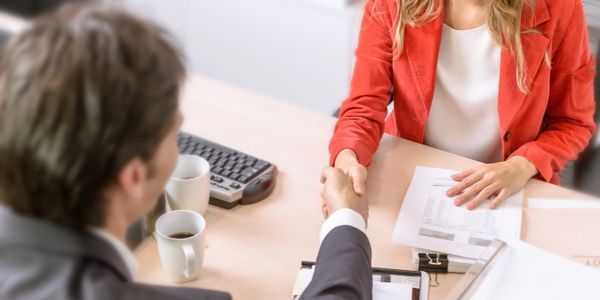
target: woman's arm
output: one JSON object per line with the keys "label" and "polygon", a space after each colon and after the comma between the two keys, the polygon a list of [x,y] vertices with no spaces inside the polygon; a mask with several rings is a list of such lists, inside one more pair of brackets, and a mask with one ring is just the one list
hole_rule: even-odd
{"label": "woman's arm", "polygon": [[544,119],[545,127],[534,141],[525,144],[515,151],[511,156],[521,156],[526,158],[535,165],[541,178],[546,181],[550,181],[554,173],[562,170],[567,161],[576,159],[581,151],[586,147],[595,131],[595,125],[593,118],[595,108],[593,86],[595,62],[590,50],[588,37],[582,4],[580,0],[568,1],[573,3],[571,9],[565,9],[557,28],[561,29],[562,37],[555,37],[553,44],[557,45],[552,56],[551,77],[548,105]]}
{"label": "woman's arm", "polygon": [[393,35],[393,23],[395,11],[395,7],[390,7],[391,0],[367,0],[364,11],[356,53],[356,61],[349,96],[343,103],[340,109],[340,114],[329,146],[330,156],[330,165],[335,165],[338,154],[345,149],[350,149],[355,155],[359,163],[364,166],[370,164],[371,157],[378,146],[382,135],[392,83]]}

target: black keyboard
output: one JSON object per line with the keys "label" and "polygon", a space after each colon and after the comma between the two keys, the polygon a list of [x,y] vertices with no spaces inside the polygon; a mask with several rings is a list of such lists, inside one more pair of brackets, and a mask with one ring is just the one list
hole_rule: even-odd
{"label": "black keyboard", "polygon": [[178,145],[180,154],[191,154],[200,156],[207,160],[211,168],[211,192],[210,203],[219,207],[230,208],[238,204],[248,204],[257,202],[268,196],[272,191],[275,185],[277,170],[276,166],[269,162],[247,154],[184,132],[180,132],[178,136]]}

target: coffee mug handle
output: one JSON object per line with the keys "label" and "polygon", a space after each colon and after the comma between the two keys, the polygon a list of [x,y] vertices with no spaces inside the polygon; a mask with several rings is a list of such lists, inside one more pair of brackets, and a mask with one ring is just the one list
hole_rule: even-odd
{"label": "coffee mug handle", "polygon": [[196,255],[194,250],[191,244],[184,244],[182,247],[183,252],[185,257],[186,265],[186,266],[183,272],[183,275],[187,280],[196,274]]}

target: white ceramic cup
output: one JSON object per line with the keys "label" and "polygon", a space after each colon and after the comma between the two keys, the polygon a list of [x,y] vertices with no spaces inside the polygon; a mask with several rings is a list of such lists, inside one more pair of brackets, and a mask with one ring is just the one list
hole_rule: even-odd
{"label": "white ceramic cup", "polygon": [[210,191],[210,165],[204,158],[194,155],[185,154],[179,156],[177,165],[167,184],[166,189],[168,196],[170,207],[175,210],[183,209],[195,211],[201,214],[205,213],[208,206]]}
{"label": "white ceramic cup", "polygon": [[[205,231],[206,223],[203,217],[199,213],[188,210],[174,210],[163,215],[156,221],[156,236],[160,258],[163,268],[175,283],[180,283],[193,280],[197,278],[203,263],[204,255]],[[190,236],[186,238],[176,238],[174,235],[186,233]]]}

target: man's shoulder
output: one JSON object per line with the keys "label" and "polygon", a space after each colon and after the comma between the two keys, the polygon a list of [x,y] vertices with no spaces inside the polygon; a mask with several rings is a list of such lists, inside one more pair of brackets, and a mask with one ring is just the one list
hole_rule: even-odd
{"label": "man's shoulder", "polygon": [[146,300],[159,299],[230,299],[228,294],[211,291],[146,285],[133,282],[123,260],[115,249],[106,241],[85,230],[74,230],[43,221],[18,215],[0,206],[0,299],[142,299]]}
{"label": "man's shoulder", "polygon": [[9,245],[5,243],[0,243],[0,299],[83,299],[87,300],[104,299],[142,299],[146,300],[159,299],[204,299],[225,300],[232,299],[228,293],[199,289],[172,287],[144,284],[130,281],[122,277],[104,262],[80,256],[50,251],[33,247]]}

